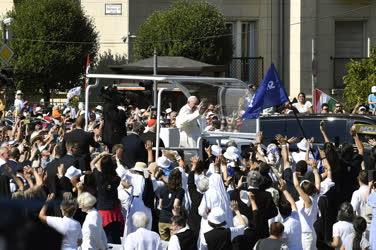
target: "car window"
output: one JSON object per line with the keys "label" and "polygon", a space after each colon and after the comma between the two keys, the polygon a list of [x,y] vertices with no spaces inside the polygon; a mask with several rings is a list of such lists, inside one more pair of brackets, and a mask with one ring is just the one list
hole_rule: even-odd
{"label": "car window", "polygon": [[278,119],[264,119],[266,120],[261,120],[260,125],[260,130],[263,131],[264,139],[265,144],[269,144],[274,138],[277,134],[287,135],[286,134],[286,120]]}
{"label": "car window", "polygon": [[[339,144],[346,142],[347,135],[346,134],[346,120],[338,119],[330,121],[326,120],[326,129],[328,136],[330,140],[338,145]],[[306,138],[314,137],[315,143],[323,143],[324,141],[320,131],[320,125],[321,119],[304,119],[306,120],[301,119],[300,121],[304,130]],[[288,133],[288,136],[293,136],[293,135],[302,137],[303,135],[296,121],[290,121],[287,129]]]}

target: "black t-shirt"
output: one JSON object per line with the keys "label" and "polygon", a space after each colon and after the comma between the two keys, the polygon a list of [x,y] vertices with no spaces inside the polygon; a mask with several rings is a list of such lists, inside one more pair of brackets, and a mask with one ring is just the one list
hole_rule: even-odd
{"label": "black t-shirt", "polygon": [[118,196],[117,188],[120,183],[120,179],[116,176],[117,177],[108,178],[106,179],[104,175],[96,169],[94,169],[93,174],[95,178],[96,183],[97,187],[97,209],[100,210],[111,210],[119,203]]}
{"label": "black t-shirt", "polygon": [[170,190],[167,186],[163,186],[160,192],[161,193],[160,198],[162,201],[161,209],[160,214],[160,219],[159,221],[163,223],[170,223],[171,217],[173,216],[172,212],[173,206],[175,199],[179,199],[181,203],[183,200],[185,191],[180,186],[176,191]]}

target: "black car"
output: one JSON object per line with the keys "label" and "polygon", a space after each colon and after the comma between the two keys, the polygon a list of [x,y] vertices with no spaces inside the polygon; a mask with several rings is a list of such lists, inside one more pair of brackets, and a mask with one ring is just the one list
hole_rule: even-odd
{"label": "black car", "polygon": [[[263,131],[265,142],[268,143],[273,139],[276,134],[286,135],[289,137],[295,136],[296,137],[302,137],[305,135],[308,138],[314,137],[316,143],[320,144],[324,142],[320,132],[320,122],[324,120],[329,139],[337,145],[345,143],[353,144],[353,140],[349,132],[351,127],[355,124],[359,124],[376,125],[376,117],[350,114],[317,114],[303,115],[301,114],[297,115],[304,131],[304,135],[303,134],[294,115],[290,115],[266,116],[260,117],[260,130]],[[363,142],[369,141],[367,140],[373,136],[360,134],[360,137]]]}

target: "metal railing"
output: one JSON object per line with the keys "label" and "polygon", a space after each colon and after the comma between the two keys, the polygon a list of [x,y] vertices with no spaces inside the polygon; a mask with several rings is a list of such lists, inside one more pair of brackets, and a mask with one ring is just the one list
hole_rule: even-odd
{"label": "metal railing", "polygon": [[367,58],[365,57],[330,57],[331,61],[332,59],[333,69],[333,88],[338,89],[343,89],[344,87],[343,77],[347,74],[347,72],[346,65],[352,60],[359,60]]}
{"label": "metal railing", "polygon": [[228,77],[235,78],[239,79],[249,84],[254,84],[258,85],[261,80],[262,80],[264,72],[264,66],[263,57],[234,57],[228,66],[228,71],[226,72],[226,76]]}

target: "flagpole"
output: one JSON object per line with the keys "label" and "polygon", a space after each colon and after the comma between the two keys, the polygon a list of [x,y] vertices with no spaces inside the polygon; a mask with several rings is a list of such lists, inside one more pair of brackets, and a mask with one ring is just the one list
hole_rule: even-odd
{"label": "flagpole", "polygon": [[[295,117],[299,127],[302,133],[304,138],[307,139],[307,137],[305,133],[301,123],[297,115],[297,111],[295,107],[292,107],[293,113]],[[312,155],[314,155],[312,148],[310,146],[310,149],[309,149]]]}

